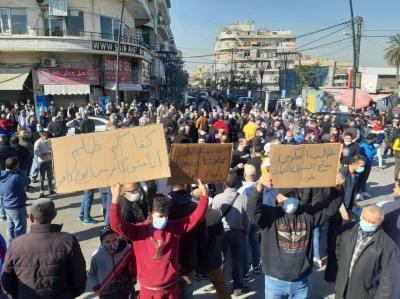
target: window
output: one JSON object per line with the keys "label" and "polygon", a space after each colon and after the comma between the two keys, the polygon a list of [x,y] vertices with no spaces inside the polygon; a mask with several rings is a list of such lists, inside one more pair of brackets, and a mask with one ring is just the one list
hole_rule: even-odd
{"label": "window", "polygon": [[83,11],[71,10],[69,11],[68,12],[68,16],[66,20],[67,27],[67,31],[68,35],[73,36],[81,36],[84,31],[84,15]]}
{"label": "window", "polygon": [[27,17],[25,9],[18,8],[0,8],[0,34],[9,34],[18,35],[27,34]]}
{"label": "window", "polygon": [[117,19],[102,16],[100,17],[101,29],[101,38],[104,39],[111,39],[118,40],[119,29],[120,23],[118,19]]}
{"label": "window", "polygon": [[47,17],[43,19],[45,20],[44,21],[45,35],[48,36],[63,36],[64,34],[64,20],[63,18],[53,17]]}

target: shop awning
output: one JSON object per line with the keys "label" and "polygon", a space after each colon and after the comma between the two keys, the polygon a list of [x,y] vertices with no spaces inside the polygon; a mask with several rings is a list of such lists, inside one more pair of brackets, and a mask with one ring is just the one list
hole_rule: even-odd
{"label": "shop awning", "polygon": [[45,95],[83,95],[90,94],[90,85],[87,85],[82,84],[78,85],[44,85],[44,91]]}
{"label": "shop awning", "polygon": [[[131,83],[133,84],[124,83],[120,83],[119,85],[119,89],[122,91],[142,91],[142,86],[141,84]],[[116,88],[116,84],[107,84],[107,82],[104,88],[110,90],[115,90]]]}
{"label": "shop awning", "polygon": [[30,68],[12,68],[0,67],[0,90],[23,90],[24,84],[31,70]]}

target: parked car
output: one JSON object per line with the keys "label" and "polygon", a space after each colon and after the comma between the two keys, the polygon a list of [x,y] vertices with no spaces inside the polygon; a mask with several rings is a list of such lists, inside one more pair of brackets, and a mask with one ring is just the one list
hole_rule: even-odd
{"label": "parked car", "polygon": [[199,95],[199,99],[203,101],[207,101],[209,96],[207,92],[203,91],[204,92],[200,92]]}
{"label": "parked car", "polygon": [[[106,131],[106,124],[107,124],[109,120],[107,118],[99,117],[95,117],[89,116],[89,119],[91,119],[94,121],[95,127],[95,132],[101,132]],[[71,120],[66,124],[68,129],[67,136],[71,136],[75,135],[75,133],[74,120]]]}
{"label": "parked car", "polygon": [[253,106],[255,102],[254,98],[250,97],[239,97],[238,100],[238,104],[241,105],[249,105]]}

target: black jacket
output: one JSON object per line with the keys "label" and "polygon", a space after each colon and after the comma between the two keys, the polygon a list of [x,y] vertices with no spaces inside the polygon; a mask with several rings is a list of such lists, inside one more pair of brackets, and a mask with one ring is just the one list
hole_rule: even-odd
{"label": "black jacket", "polygon": [[[198,254],[206,245],[207,235],[207,227],[206,220],[203,220],[198,226],[181,237],[179,252],[179,264],[182,266],[181,273],[189,273],[196,269]],[[192,199],[191,195],[184,191],[169,192],[172,204],[169,211],[169,219],[173,220],[189,216],[196,209],[197,205]]]}
{"label": "black jacket", "polygon": [[313,230],[330,217],[334,215],[341,205],[342,200],[340,194],[337,190],[332,189],[332,197],[327,199],[330,202],[327,208],[307,212],[304,206],[300,206],[298,211],[294,214],[286,214],[281,207],[274,207],[263,205],[263,195],[255,189],[247,202],[247,212],[249,216],[259,227],[262,231],[261,249],[262,263],[262,267],[264,274],[281,280],[290,281],[295,281],[303,278],[307,276],[312,272],[313,258],[313,241],[312,243]]}
{"label": "black jacket", "polygon": [[349,277],[349,269],[354,250],[359,228],[359,223],[352,223],[350,227],[340,234],[337,240],[336,252],[338,263],[338,270],[335,290],[336,298],[340,299],[344,298],[349,299],[373,299],[388,299],[395,298],[394,294],[398,285],[399,261],[399,251],[395,244],[382,229],[378,230],[373,238],[363,251],[354,266],[351,277]]}
{"label": "black jacket", "polygon": [[67,132],[67,127],[64,121],[55,120],[55,121],[50,122],[48,126],[48,132],[50,132],[51,133],[53,137],[59,137],[66,136]]}
{"label": "black jacket", "polygon": [[5,170],[5,162],[7,158],[14,157],[18,157],[18,154],[16,150],[9,145],[3,145],[0,145],[0,170]]}
{"label": "black jacket", "polygon": [[19,160],[19,168],[23,170],[29,170],[30,163],[32,162],[31,157],[31,155],[28,149],[18,144],[12,144],[11,147],[16,151],[18,160]]}
{"label": "black jacket", "polygon": [[342,165],[348,165],[350,164],[350,160],[356,155],[360,155],[360,148],[358,143],[351,143],[349,146],[343,145],[342,152],[341,160],[340,161]]}
{"label": "black jacket", "polygon": [[68,233],[61,232],[61,225],[52,225],[33,224],[30,233],[21,236],[15,239],[10,245],[7,251],[3,266],[1,277],[1,282],[4,289],[7,293],[12,294],[13,298],[24,299],[37,299],[41,298],[56,299],[71,299],[79,296],[85,291],[86,277],[86,264],[77,239]]}
{"label": "black jacket", "polygon": [[88,118],[83,118],[80,123],[80,132],[83,133],[91,133],[95,132],[95,124],[93,120]]}

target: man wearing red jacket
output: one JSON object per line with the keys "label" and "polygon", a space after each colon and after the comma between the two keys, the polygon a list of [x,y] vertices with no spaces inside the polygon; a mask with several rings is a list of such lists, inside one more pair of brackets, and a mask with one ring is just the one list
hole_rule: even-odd
{"label": "man wearing red jacket", "polygon": [[178,260],[180,239],[181,235],[190,231],[205,218],[208,202],[208,188],[199,181],[199,188],[202,194],[198,205],[195,211],[187,217],[174,220],[168,220],[168,215],[170,203],[168,198],[163,195],[158,195],[154,198],[151,212],[150,219],[138,224],[130,224],[122,221],[119,204],[121,189],[121,185],[118,184],[112,187],[112,203],[110,209],[110,220],[111,228],[116,232],[127,239],[132,241],[134,253],[136,257],[137,271],[137,277],[141,287],[139,298],[143,299],[156,298],[175,299],[179,298],[178,280],[179,276],[179,264]]}

